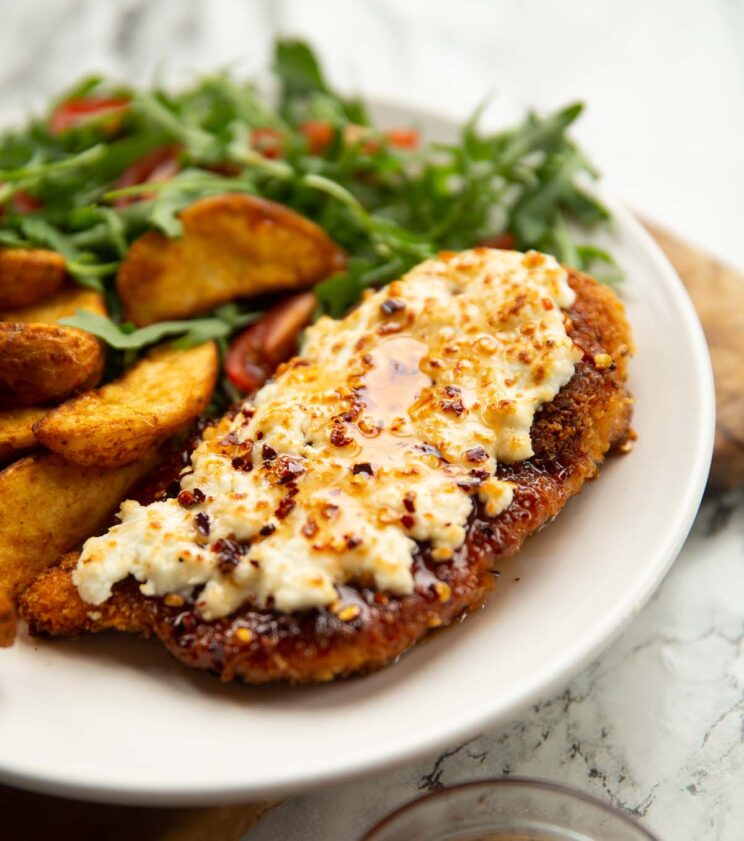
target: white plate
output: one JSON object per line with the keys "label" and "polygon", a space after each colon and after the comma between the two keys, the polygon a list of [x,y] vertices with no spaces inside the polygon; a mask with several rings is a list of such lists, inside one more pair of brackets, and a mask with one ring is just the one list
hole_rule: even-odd
{"label": "white plate", "polygon": [[[340,780],[405,761],[509,719],[538,698],[547,696],[589,660],[637,613],[664,576],[685,539],[699,503],[710,461],[714,422],[713,386],[707,349],[693,308],[672,268],[631,215],[613,201],[608,201],[617,223],[610,245],[628,274],[623,290],[638,350],[631,377],[639,442],[630,456],[609,461],[600,480],[572,502],[553,525],[529,541],[517,560],[503,564],[502,583],[483,611],[415,648],[396,665],[371,676],[313,688],[257,688],[222,684],[209,676],[190,672],[170,658],[159,644],[113,634],[70,641],[38,642],[23,636],[14,648],[0,653],[0,778],[6,782],[55,793],[109,801],[187,804],[275,795]],[[455,129],[451,121],[388,105],[380,116],[389,125],[417,123],[428,133],[442,138]]]}

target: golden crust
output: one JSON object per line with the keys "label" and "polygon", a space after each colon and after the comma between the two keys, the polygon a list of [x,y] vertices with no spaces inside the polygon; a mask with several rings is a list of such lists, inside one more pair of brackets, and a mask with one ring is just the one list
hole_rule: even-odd
{"label": "golden crust", "polygon": [[12,645],[15,639],[17,628],[17,617],[14,605],[6,593],[0,590],[0,647],[8,647]]}
{"label": "golden crust", "polygon": [[[492,587],[493,564],[516,553],[527,536],[551,520],[588,479],[595,475],[609,448],[627,436],[632,402],[624,389],[632,340],[622,305],[612,292],[586,276],[572,270],[569,279],[578,296],[570,313],[572,337],[585,353],[572,378],[555,399],[540,410],[531,429],[535,456],[524,462],[499,467],[498,476],[516,483],[513,503],[502,515],[489,519],[479,506],[470,520],[466,542],[449,563],[432,562],[425,547],[420,547],[415,558],[415,591],[411,596],[391,597],[367,588],[343,586],[338,606],[288,615],[245,606],[230,616],[212,623],[204,622],[188,605],[178,606],[142,596],[130,580],[118,585],[112,598],[96,609],[81,602],[69,575],[76,557],[68,558],[63,566],[43,574],[24,592],[19,606],[33,633],[65,636],[114,628],[160,638],[172,654],[188,665],[216,673],[224,680],[239,678],[249,683],[325,681],[344,674],[375,669],[393,660],[433,628],[450,624],[457,617],[478,607]],[[608,366],[594,362],[597,354],[608,354],[613,362]]]}

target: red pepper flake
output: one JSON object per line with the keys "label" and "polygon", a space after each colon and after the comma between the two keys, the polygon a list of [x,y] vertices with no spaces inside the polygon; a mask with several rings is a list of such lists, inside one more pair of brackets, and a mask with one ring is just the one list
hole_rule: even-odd
{"label": "red pepper flake", "polygon": [[353,439],[346,435],[346,428],[341,424],[335,424],[330,434],[330,443],[336,447],[345,447],[352,443]]}
{"label": "red pepper flake", "polygon": [[262,440],[264,436],[264,435],[263,431],[258,431],[256,435],[256,439],[258,440]]}
{"label": "red pepper flake", "polygon": [[218,569],[224,574],[229,574],[238,564],[241,558],[248,550],[248,546],[233,539],[227,538],[216,541],[211,548],[218,556]]}
{"label": "red pepper flake", "polygon": [[458,416],[462,415],[466,410],[461,398],[459,395],[459,389],[449,386],[443,390],[449,399],[445,399],[441,400],[439,405],[444,412],[451,412]]}
{"label": "red pepper flake", "polygon": [[232,468],[244,472],[250,472],[253,468],[253,464],[247,457],[243,456],[235,456],[231,461]]}
{"label": "red pepper flake", "polygon": [[370,463],[366,462],[367,463],[360,463],[352,465],[352,474],[354,475],[365,474],[370,476],[374,476],[374,472]]}
{"label": "red pepper flake", "polygon": [[404,506],[407,512],[411,513],[415,513],[415,498],[414,494],[409,492],[404,495],[403,502]]}
{"label": "red pepper flake", "polygon": [[406,307],[405,302],[398,298],[387,298],[380,306],[381,311],[385,316],[389,316],[399,312],[405,311]]}
{"label": "red pepper flake", "polygon": [[547,298],[542,298],[541,302],[544,310],[549,311],[554,309],[554,305],[553,301]]}
{"label": "red pepper flake", "polygon": [[177,500],[180,505],[185,508],[189,508],[203,503],[206,498],[203,492],[199,488],[195,488],[191,491],[187,490],[183,490],[177,495]]}
{"label": "red pepper flake", "polygon": [[432,455],[441,460],[445,460],[444,457],[438,449],[432,445],[427,443],[423,443],[414,445],[414,449],[427,455]]}
{"label": "red pepper flake", "polygon": [[277,452],[273,448],[269,446],[264,444],[262,448],[262,457],[265,462],[270,462],[274,460],[277,456]]}
{"label": "red pepper flake", "polygon": [[196,628],[198,621],[193,612],[185,612],[178,615],[175,621],[174,626],[177,633],[188,633],[192,631]]}
{"label": "red pepper flake", "polygon": [[279,484],[286,484],[291,482],[303,474],[305,470],[299,459],[284,455],[278,458],[274,470],[276,476]]}
{"label": "red pepper flake", "polygon": [[351,534],[347,534],[343,536],[345,541],[348,549],[352,550],[359,547],[363,542],[362,538],[356,535]]}
{"label": "red pepper flake", "polygon": [[314,537],[318,531],[318,527],[316,522],[312,517],[308,517],[307,521],[303,525],[301,528],[301,532],[305,537],[310,538]]}
{"label": "red pepper flake", "polygon": [[484,448],[480,446],[476,446],[467,450],[464,455],[465,455],[466,460],[472,463],[480,463],[488,460],[488,455]]}
{"label": "red pepper flake", "polygon": [[401,522],[405,529],[412,529],[415,523],[415,518],[410,514],[406,514],[401,517]]}
{"label": "red pepper flake", "polygon": [[470,475],[477,480],[479,483],[484,481],[490,477],[490,475],[488,471],[478,469],[474,469],[470,471]]}
{"label": "red pepper flake", "polygon": [[276,526],[270,523],[265,525],[258,531],[261,536],[268,537],[276,531]]}
{"label": "red pepper flake", "polygon": [[210,519],[206,513],[202,512],[197,512],[194,518],[195,527],[198,532],[205,537],[209,535],[211,526]]}
{"label": "red pepper flake", "polygon": [[276,517],[281,520],[285,519],[293,509],[295,506],[295,500],[292,498],[294,494],[289,493],[281,499],[275,513]]}

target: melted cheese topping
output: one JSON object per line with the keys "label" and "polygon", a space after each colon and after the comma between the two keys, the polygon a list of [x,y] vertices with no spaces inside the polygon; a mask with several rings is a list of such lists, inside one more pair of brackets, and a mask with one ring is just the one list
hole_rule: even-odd
{"label": "melted cheese topping", "polygon": [[494,478],[497,461],[513,462],[532,456],[530,429],[535,412],[569,381],[581,354],[566,334],[564,309],[575,300],[565,272],[552,257],[480,248],[427,261],[379,292],[369,292],[359,307],[341,321],[323,317],[307,331],[301,355],[283,366],[239,413],[207,431],[182,477],[180,497],[143,506],[130,500],[122,504],[117,525],[86,543],[73,578],[84,600],[97,605],[109,598],[113,584],[132,574],[147,596],[195,597],[198,610],[207,621],[229,614],[245,602],[290,612],[337,601],[336,585],[351,580],[399,595],[413,592],[412,555],[418,541],[430,542],[433,559],[446,562],[463,543],[476,494],[493,517],[511,504],[512,486]]}

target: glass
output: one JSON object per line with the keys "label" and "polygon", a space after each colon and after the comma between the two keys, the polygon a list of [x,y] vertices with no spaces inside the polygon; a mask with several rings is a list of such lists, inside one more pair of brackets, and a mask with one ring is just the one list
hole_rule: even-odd
{"label": "glass", "polygon": [[513,777],[473,782],[445,789],[413,801],[386,817],[363,837],[362,841],[660,841],[619,809],[576,790],[544,781]]}

